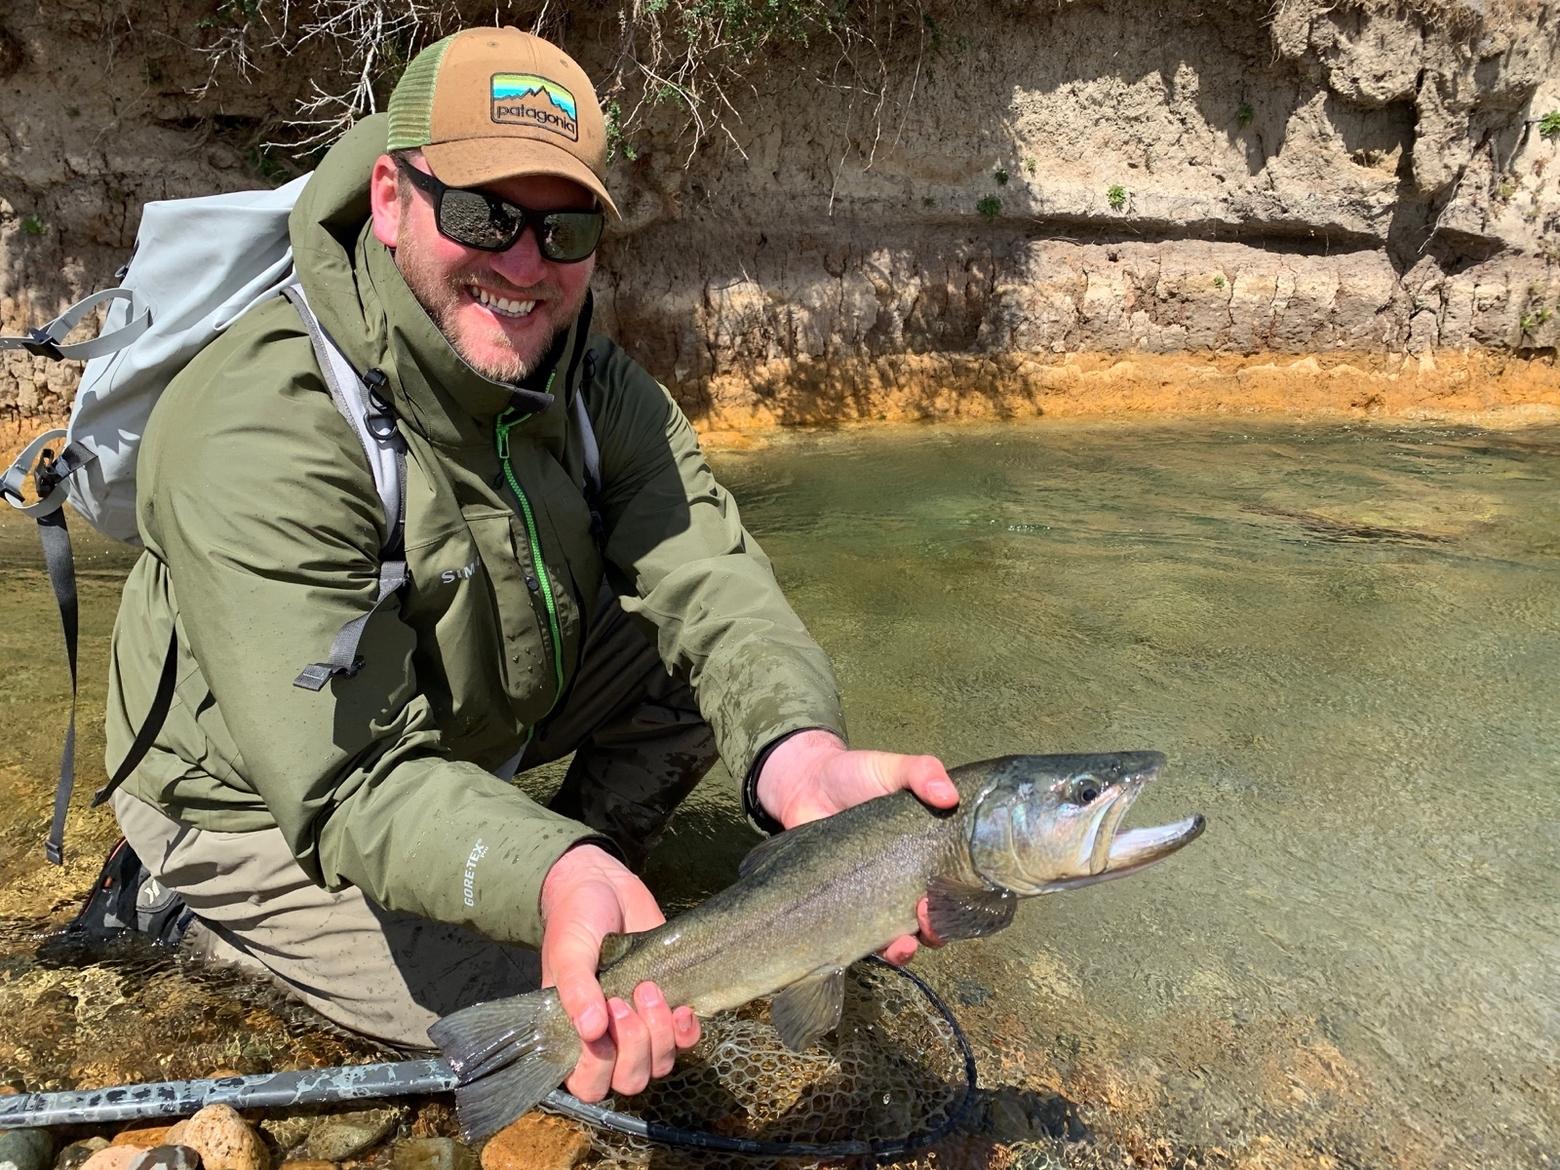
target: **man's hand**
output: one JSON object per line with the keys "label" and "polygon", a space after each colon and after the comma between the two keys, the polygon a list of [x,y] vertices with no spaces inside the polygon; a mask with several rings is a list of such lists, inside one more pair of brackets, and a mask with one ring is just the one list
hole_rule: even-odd
{"label": "man's hand", "polygon": [[[901,789],[908,789],[929,806],[953,809],[958,803],[959,795],[943,764],[933,756],[911,756],[875,751],[850,751],[833,733],[811,729],[788,737],[770,753],[758,778],[756,790],[760,804],[787,829]],[[908,935],[892,941],[881,953],[888,962],[903,965],[917,950],[917,937]],[[943,945],[927,924],[925,898],[917,906],[921,942],[934,946]]]}
{"label": "man's hand", "polygon": [[699,1024],[690,1007],[671,1009],[655,984],[646,981],[635,988],[632,1005],[617,997],[607,1000],[596,978],[601,945],[606,934],[645,931],[666,921],[650,891],[622,863],[598,846],[582,843],[564,853],[549,870],[542,887],[540,904],[543,924],[541,955],[543,986],[556,986],[562,1003],[582,1041],[582,1056],[564,1086],[582,1100],[595,1103],[611,1092],[631,1094],[644,1090],[650,1079],[670,1073],[678,1050],[690,1048],[699,1038]]}

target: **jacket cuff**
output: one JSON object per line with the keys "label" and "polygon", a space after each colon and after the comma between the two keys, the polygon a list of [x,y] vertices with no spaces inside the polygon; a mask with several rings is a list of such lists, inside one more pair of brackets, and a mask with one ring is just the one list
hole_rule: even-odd
{"label": "jacket cuff", "polygon": [[839,737],[843,741],[844,737],[837,728],[821,725],[809,727],[799,727],[782,734],[769,742],[759,751],[744,778],[741,790],[742,807],[749,824],[757,831],[766,836],[771,836],[784,831],[785,827],[763,807],[758,798],[757,789],[758,780],[764,766],[771,755],[780,745],[801,732],[812,730],[824,730]]}

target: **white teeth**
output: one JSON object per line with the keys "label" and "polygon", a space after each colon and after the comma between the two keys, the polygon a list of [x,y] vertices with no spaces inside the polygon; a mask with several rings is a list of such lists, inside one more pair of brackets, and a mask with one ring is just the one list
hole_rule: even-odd
{"label": "white teeth", "polygon": [[515,300],[496,296],[475,285],[470,285],[468,290],[476,301],[499,315],[519,318],[527,316],[535,306],[536,300]]}

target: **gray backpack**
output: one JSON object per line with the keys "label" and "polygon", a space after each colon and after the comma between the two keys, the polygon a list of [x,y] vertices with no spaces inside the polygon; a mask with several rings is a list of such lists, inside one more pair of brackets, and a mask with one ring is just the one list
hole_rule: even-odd
{"label": "gray backpack", "polygon": [[[289,215],[307,180],[306,174],[275,190],[247,191],[145,204],[131,262],[117,274],[121,285],[86,297],[52,321],[19,337],[0,336],[0,350],[19,349],[54,360],[86,359],[67,428],[42,434],[0,476],[0,498],[37,521],[48,573],[60,608],[72,685],[72,703],[46,854],[56,865],[63,862],[63,828],[73,784],[77,675],[77,606],[74,569],[64,508],[66,502],[93,527],[116,540],[139,545],[136,521],[136,457],[147,420],[162,391],[199,351],[253,307],[281,294],[295,306],[306,328],[334,403],[357,437],[371,468],[392,535],[382,551],[378,598],[370,611],[342,626],[324,660],[304,666],[294,684],[318,692],[333,677],[354,675],[361,664],[356,651],[365,624],[407,581],[404,547],[405,446],[389,403],[382,371],[358,372],[321,326],[296,279],[288,230]],[[130,751],[92,802],[99,805],[130,775],[152,745],[172,702],[176,646],[171,639],[156,696]],[[587,495],[599,487],[599,454],[582,395],[574,396],[575,423],[584,439]],[[94,310],[108,306],[100,335],[77,343],[65,340]],[[24,489],[31,477],[37,498],[29,502]]]}

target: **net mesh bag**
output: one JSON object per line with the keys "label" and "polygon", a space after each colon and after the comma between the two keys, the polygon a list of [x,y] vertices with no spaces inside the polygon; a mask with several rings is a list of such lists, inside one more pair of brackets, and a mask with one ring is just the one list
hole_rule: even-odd
{"label": "net mesh bag", "polygon": [[[846,973],[843,1016],[839,1027],[802,1053],[788,1051],[770,1022],[768,1000],[702,1021],[702,1036],[695,1048],[681,1055],[673,1072],[634,1097],[606,1102],[642,1120],[697,1133],[775,1143],[823,1144],[856,1141],[889,1142],[937,1134],[954,1121],[969,1087],[962,1041],[934,999],[914,981],[887,965],[858,963]],[[712,1153],[592,1127],[590,1131],[596,1165],[612,1167],[708,1167]],[[783,1159],[740,1156],[740,1165],[778,1165]],[[795,1155],[783,1164],[797,1166]]]}

